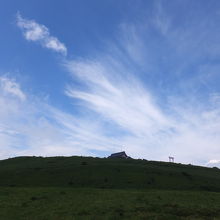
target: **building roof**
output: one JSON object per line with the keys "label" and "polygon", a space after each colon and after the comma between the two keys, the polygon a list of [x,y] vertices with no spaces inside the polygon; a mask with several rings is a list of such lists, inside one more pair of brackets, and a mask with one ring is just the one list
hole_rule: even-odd
{"label": "building roof", "polygon": [[111,157],[128,157],[125,152],[126,151],[121,151],[123,152],[114,153],[109,156]]}

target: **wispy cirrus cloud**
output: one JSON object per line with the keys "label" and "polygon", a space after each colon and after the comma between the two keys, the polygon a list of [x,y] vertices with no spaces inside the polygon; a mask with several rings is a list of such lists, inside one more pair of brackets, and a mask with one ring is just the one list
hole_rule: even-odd
{"label": "wispy cirrus cloud", "polygon": [[[12,93],[6,89],[4,84],[0,83],[0,146],[0,159],[16,156],[29,155],[54,156],[61,155],[96,155],[92,151],[102,152],[115,151],[118,142],[103,136],[98,124],[92,124],[92,119],[88,118],[80,118],[58,109],[50,105],[44,100],[31,94],[32,95],[25,94],[18,82],[13,78],[4,76],[4,81],[7,81],[8,84],[12,84],[19,88],[19,95]],[[25,96],[21,103],[21,97]]]}
{"label": "wispy cirrus cloud", "polygon": [[54,51],[62,54],[65,55],[67,54],[67,50],[66,46],[55,37],[51,35],[47,27],[41,24],[39,24],[33,20],[26,19],[22,17],[20,13],[17,13],[17,25],[22,31],[26,40],[31,41],[39,42],[43,47],[50,49]]}
{"label": "wispy cirrus cloud", "polygon": [[[64,66],[71,74],[73,82],[77,82],[77,88],[68,83],[65,93],[73,104],[73,108],[80,110],[78,114],[62,111],[42,101],[37,102],[26,97],[23,102],[18,102],[9,95],[0,97],[1,103],[11,103],[4,111],[0,110],[2,138],[1,144],[16,151],[16,155],[69,155],[73,154],[84,155],[92,155],[96,154],[103,156],[112,151],[125,150],[133,157],[160,160],[167,160],[169,155],[175,156],[176,162],[190,163],[204,165],[216,164],[220,157],[219,145],[220,141],[220,120],[219,91],[215,89],[211,91],[207,89],[207,84],[218,77],[217,67],[213,69],[213,62],[209,58],[206,63],[203,59],[211,55],[211,59],[216,59],[220,49],[215,49],[217,32],[215,36],[217,22],[210,26],[212,20],[207,19],[199,24],[197,19],[192,18],[192,25],[187,23],[182,26],[175,26],[173,17],[166,13],[163,3],[156,7],[154,17],[146,20],[145,25],[126,24],[120,25],[121,31],[117,37],[117,42],[109,43],[105,51],[99,52],[92,58],[81,57],[81,59],[71,60],[66,60]],[[48,28],[33,21],[23,19],[20,15],[21,27],[27,40],[38,41],[46,48],[45,39],[50,37]],[[18,149],[20,145],[28,147]],[[199,35],[199,41],[195,36]],[[209,42],[209,48],[205,42]]]}
{"label": "wispy cirrus cloud", "polygon": [[[206,41],[210,41],[211,48],[216,46],[215,35],[217,22],[211,26],[212,20],[207,18],[197,26],[198,19],[194,17],[193,25],[189,24],[181,27],[173,25],[175,18],[166,13],[162,3],[156,6],[154,17],[149,22],[142,25],[127,24],[121,26],[122,30],[118,37],[117,44],[110,45],[107,49],[94,59],[81,59],[66,62],[66,67],[71,73],[74,80],[77,78],[82,84],[84,89],[75,90],[75,87],[67,86],[66,93],[69,97],[80,100],[83,107],[89,109],[93,114],[101,116],[103,131],[107,122],[111,124],[111,129],[117,126],[117,131],[120,135],[117,139],[131,155],[159,160],[166,160],[168,155],[174,155],[177,160],[186,163],[194,163],[204,165],[213,158],[220,158],[220,153],[219,149],[220,137],[218,130],[220,130],[220,107],[218,102],[219,92],[212,86],[216,92],[210,91],[207,85],[211,79],[218,79],[213,69],[216,65],[212,60],[217,58],[218,50],[211,51],[207,46]],[[149,37],[150,33],[158,29],[158,35],[154,35],[153,39]],[[195,37],[195,26],[197,33],[201,33],[199,43]],[[204,58],[211,53],[213,57],[204,62]],[[182,40],[186,47],[181,46]],[[191,68],[196,63],[197,67]],[[159,69],[157,65],[162,65]]]}
{"label": "wispy cirrus cloud", "polygon": [[13,79],[9,79],[9,78],[5,76],[1,76],[0,79],[0,85],[1,93],[4,94],[9,94],[13,96],[17,97],[21,100],[24,101],[26,98],[26,96],[20,88],[20,85]]}
{"label": "wispy cirrus cloud", "polygon": [[209,165],[219,165],[220,164],[220,160],[213,159],[211,160],[206,164]]}
{"label": "wispy cirrus cloud", "polygon": [[[102,116],[96,119],[101,121],[100,125],[105,131],[105,122],[111,123],[111,129],[118,127],[117,131],[119,134],[116,139],[132,155],[136,157],[142,157],[160,160],[166,160],[168,155],[174,155],[179,160],[185,163],[190,163],[205,164],[208,158],[220,157],[219,151],[220,135],[217,133],[220,128],[220,110],[218,105],[209,106],[209,108],[192,97],[190,98],[172,95],[163,105],[157,103],[157,97],[132,74],[129,76],[129,70],[124,67],[120,67],[121,64],[116,60],[109,59],[103,57],[93,60],[68,61],[66,64],[67,69],[86,86],[84,90],[76,90],[74,87],[68,86],[65,93],[71,98],[81,100],[83,108],[90,109],[91,114]],[[119,71],[125,70],[124,74]],[[208,102],[212,102],[211,98]]]}
{"label": "wispy cirrus cloud", "polygon": [[[104,63],[104,64],[98,60],[94,61],[89,61],[79,62],[75,61],[67,63],[67,67],[71,72],[82,80],[84,84],[88,87],[88,91],[77,91],[70,87],[67,88],[66,93],[70,97],[79,99],[86,103],[85,107],[97,112],[98,114],[110,119],[118,125],[127,130],[140,137],[147,135],[149,129],[153,132],[155,127],[159,126],[161,130],[166,128],[173,123],[167,118],[156,104],[152,96],[138,81],[134,76],[128,74],[128,72],[124,73],[127,79],[120,75],[113,76],[118,73],[118,69],[114,69],[110,60]],[[117,62],[115,59],[114,64]]]}

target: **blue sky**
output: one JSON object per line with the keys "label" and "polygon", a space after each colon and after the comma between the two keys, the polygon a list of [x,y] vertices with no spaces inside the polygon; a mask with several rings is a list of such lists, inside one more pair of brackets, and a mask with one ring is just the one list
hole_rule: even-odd
{"label": "blue sky", "polygon": [[113,152],[125,150],[130,157],[167,161],[169,156],[174,156],[176,161],[182,163],[189,163],[207,166],[220,166],[220,160],[220,57],[220,1],[207,1],[203,0],[195,1],[160,0],[149,1],[133,0],[56,1],[52,0],[42,1],[23,0],[18,2],[2,0],[0,4],[0,26],[1,30],[0,41],[0,158],[5,158],[24,155],[40,155],[45,156],[64,155],[107,156]]}

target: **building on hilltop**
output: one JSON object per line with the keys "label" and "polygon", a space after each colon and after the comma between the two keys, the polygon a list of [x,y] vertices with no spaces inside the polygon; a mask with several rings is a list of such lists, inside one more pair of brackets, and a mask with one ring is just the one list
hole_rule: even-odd
{"label": "building on hilltop", "polygon": [[124,152],[126,151],[124,151],[120,152],[111,154],[108,158],[123,158],[127,159],[131,157],[127,156],[128,155]]}

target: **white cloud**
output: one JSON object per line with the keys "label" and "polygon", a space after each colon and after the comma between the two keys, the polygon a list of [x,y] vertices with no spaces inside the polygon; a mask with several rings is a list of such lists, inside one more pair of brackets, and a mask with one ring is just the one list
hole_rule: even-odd
{"label": "white cloud", "polygon": [[20,14],[19,12],[17,15],[17,25],[23,32],[25,38],[30,41],[39,41],[42,46],[55,51],[64,54],[62,55],[66,55],[67,53],[67,49],[64,44],[59,41],[56,37],[51,36],[49,31],[47,27],[41,24],[39,24],[33,20],[24,19]]}
{"label": "white cloud", "polygon": [[214,159],[210,160],[209,160],[207,164],[206,165],[206,166],[213,167],[220,167],[220,160]]}
{"label": "white cloud", "polygon": [[220,108],[217,106],[206,106],[207,102],[213,102],[209,99],[206,103],[202,103],[191,96],[193,95],[188,93],[189,97],[184,97],[172,95],[168,101],[158,104],[156,96],[140,82],[136,76],[130,72],[129,68],[120,63],[114,55],[110,58],[102,56],[92,60],[69,61],[66,64],[67,69],[71,72],[74,78],[77,77],[86,89],[76,90],[74,87],[68,86],[65,93],[72,98],[81,100],[83,107],[88,109],[95,114],[100,116],[95,119],[101,121],[100,126],[105,130],[105,121],[111,124],[110,130],[119,127],[117,139],[117,142],[124,146],[128,153],[135,157],[144,157],[149,159],[162,160],[167,160],[169,155],[173,155],[177,162],[189,163],[205,165],[207,160],[216,156],[220,156],[219,146],[220,140],[219,129],[220,131]]}
{"label": "white cloud", "polygon": [[[41,155],[45,156],[64,155],[97,155],[94,151],[106,152],[107,153],[118,151],[122,149],[127,151],[128,154],[136,158],[144,158],[154,160],[167,160],[168,156],[170,155],[175,157],[176,162],[191,163],[195,164],[206,165],[210,158],[220,157],[219,147],[220,139],[219,131],[220,129],[220,109],[215,107],[209,109],[202,106],[199,102],[196,103],[176,101],[179,97],[172,98],[167,104],[170,108],[165,110],[161,106],[157,104],[157,100],[148,89],[143,87],[142,83],[134,76],[128,76],[129,70],[126,71],[126,75],[117,75],[118,71],[126,67],[119,68],[120,64],[114,66],[109,59],[102,58],[94,60],[69,61],[65,64],[74,77],[78,77],[87,89],[83,90],[76,90],[69,85],[66,91],[67,95],[81,100],[84,108],[89,109],[86,115],[79,115],[75,116],[64,112],[38,99],[31,99],[22,92],[25,98],[21,103],[19,95],[14,97],[14,93],[7,92],[0,94],[0,137],[1,158],[23,155]],[[19,84],[13,79],[7,78],[7,82],[13,82],[20,91],[22,91]]]}
{"label": "white cloud", "polygon": [[220,163],[220,160],[213,159],[209,161],[208,164],[216,164]]}
{"label": "white cloud", "polygon": [[[166,129],[171,123],[168,118],[166,118],[154,102],[154,99],[148,91],[144,89],[142,85],[136,81],[135,77],[130,77],[129,82],[119,76],[113,77],[111,81],[107,76],[113,76],[117,73],[117,69],[112,69],[110,60],[107,65],[103,65],[97,62],[76,62],[74,61],[67,64],[68,68],[82,80],[89,88],[91,92],[80,91],[76,91],[72,88],[67,88],[66,94],[71,97],[80,99],[86,102],[86,107],[91,109],[125,129],[140,137],[147,135],[149,129],[153,131],[159,126],[161,130]],[[126,73],[128,79],[129,78],[128,73]]]}
{"label": "white cloud", "polygon": [[0,78],[0,91],[5,94],[9,94],[13,96],[18,98],[23,101],[26,99],[26,96],[20,88],[20,85],[13,79],[8,78],[4,76],[3,76],[1,77]]}
{"label": "white cloud", "polygon": [[[46,101],[40,100],[32,95],[28,96],[22,92],[23,96],[18,95],[11,94],[11,90],[6,89],[7,92],[3,93],[1,87],[0,98],[0,150],[0,159],[17,156],[28,155],[54,156],[61,155],[95,155],[92,151],[97,150],[101,152],[114,149],[117,142],[115,142],[102,135],[102,132],[96,124],[93,125],[91,119],[81,118],[75,117],[56,108],[47,104]],[[16,86],[21,91],[20,85],[15,80],[8,77],[6,82],[13,82]],[[22,96],[27,97],[21,102],[20,100]]]}
{"label": "white cloud", "polygon": [[[185,82],[190,81],[192,89],[198,84],[190,77],[185,80],[177,77],[172,78],[168,73],[163,72],[158,75],[156,71],[148,72],[143,76],[144,84],[139,78],[140,74],[133,62],[139,64],[143,62],[155,66],[154,60],[160,60],[161,64],[168,63],[173,59],[176,69],[180,69],[198,59],[205,54],[209,54],[208,47],[204,46],[199,47],[199,51],[195,49],[208,39],[208,31],[199,35],[199,41],[194,37],[196,32],[200,33],[198,26],[194,31],[194,25],[187,28],[173,28],[171,20],[160,6],[153,23],[160,32],[162,37],[166,39],[165,48],[161,47],[161,38],[148,42],[149,37],[143,42],[138,28],[127,25],[122,27],[124,34],[120,35],[118,44],[112,46],[92,59],[85,59],[70,61],[66,61],[65,67],[70,71],[74,80],[79,80],[82,86],[77,90],[72,85],[67,86],[65,93],[74,100],[80,100],[82,110],[86,110],[86,114],[71,115],[49,105],[42,101],[36,104],[32,99],[22,103],[12,99],[10,95],[0,96],[0,103],[3,107],[0,111],[0,122],[1,146],[7,146],[9,150],[2,151],[9,155],[12,151],[16,154],[55,155],[69,155],[73,154],[92,155],[92,151],[116,151],[121,150],[121,145],[131,157],[155,160],[167,160],[169,156],[174,156],[176,162],[190,163],[203,165],[212,164],[219,160],[210,160],[210,158],[220,158],[219,144],[220,140],[220,117],[219,94],[212,91],[210,100],[201,100],[191,91],[175,93],[177,91],[173,87],[182,85],[188,89]],[[61,52],[66,53],[56,38],[51,37],[47,28],[32,21],[24,19],[18,14],[18,26],[22,29],[27,40],[38,41],[45,47],[54,48]],[[157,91],[147,86],[148,82],[153,79],[157,79],[151,84],[158,87],[163,79],[169,86]],[[16,147],[21,145],[28,147],[20,149]],[[173,71],[174,67],[170,69],[166,66],[169,71]],[[172,49],[166,46],[170,44]],[[181,59],[175,61],[176,57]],[[204,68],[205,74],[208,70]],[[157,69],[153,66],[152,70]],[[168,81],[170,76],[172,80]]]}

